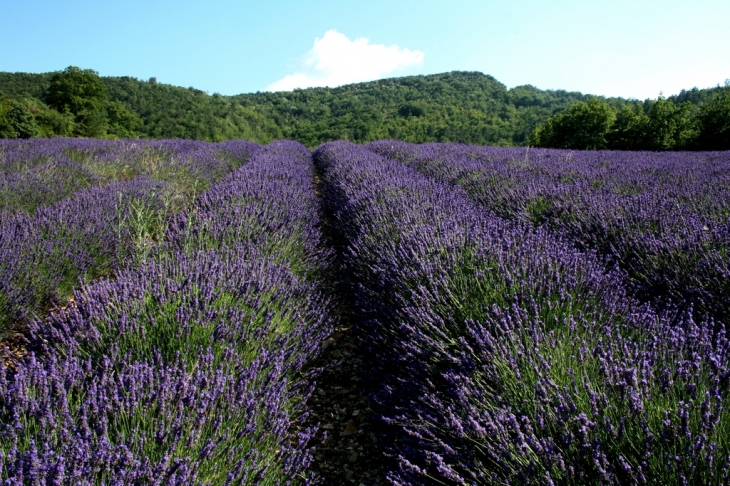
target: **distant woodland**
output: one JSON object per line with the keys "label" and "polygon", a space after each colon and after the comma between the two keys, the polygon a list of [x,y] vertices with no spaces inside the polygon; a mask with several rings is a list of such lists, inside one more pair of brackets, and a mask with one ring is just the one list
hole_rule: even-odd
{"label": "distant woodland", "polygon": [[460,72],[386,79],[334,88],[313,88],[278,93],[264,92],[227,96],[160,83],[154,78],[145,81],[130,77],[101,77],[93,70],[69,67],[62,71],[41,74],[0,73],[0,138],[20,138],[57,136],[113,138],[178,138],[215,141],[241,138],[262,143],[284,138],[297,140],[311,148],[329,140],[344,139],[360,143],[381,139],[396,139],[410,142],[449,141],[483,145],[517,146],[523,145],[583,149],[670,150],[730,150],[730,86],[682,91],[678,96],[643,101],[617,98],[607,98],[559,90],[541,90],[529,85],[509,89],[491,76],[476,72]]}

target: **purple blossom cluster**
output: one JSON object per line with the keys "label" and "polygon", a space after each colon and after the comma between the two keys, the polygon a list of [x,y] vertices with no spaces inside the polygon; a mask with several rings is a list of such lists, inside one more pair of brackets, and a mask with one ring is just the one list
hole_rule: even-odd
{"label": "purple blossom cluster", "polygon": [[[319,201],[313,190],[313,168],[310,152],[301,144],[291,141],[278,141],[266,146],[266,150],[257,152],[251,162],[226,176],[217,184],[201,196],[192,210],[185,212],[172,224],[169,232],[171,244],[179,251],[192,244],[196,247],[217,248],[243,241],[255,242],[258,248],[274,248],[291,256],[296,255],[295,267],[305,271],[320,267],[324,258],[319,232],[310,230],[319,224]],[[206,228],[203,236],[189,230],[191,221],[195,227]],[[277,194],[263,202],[259,201],[258,194]]]}
{"label": "purple blossom cluster", "polygon": [[81,278],[89,280],[120,269],[135,250],[131,226],[127,222],[131,219],[133,207],[145,207],[152,211],[163,208],[162,195],[166,184],[139,177],[133,181],[114,183],[105,186],[81,190],[72,197],[38,209],[33,215],[22,213],[0,215],[0,341],[9,330],[21,330],[35,314],[43,314],[54,305],[61,305]]}
{"label": "purple blossom cluster", "polygon": [[332,142],[319,147],[313,157],[323,179],[323,200],[333,234],[338,263],[352,299],[352,316],[368,366],[367,378],[382,426],[381,449],[392,460],[386,476],[394,484],[726,484],[730,479],[730,416],[725,407],[730,377],[730,344],[724,329],[717,330],[711,321],[695,320],[691,312],[670,306],[659,312],[633,298],[621,271],[606,269],[605,261],[592,250],[580,250],[565,236],[514,217],[506,219],[473,203],[462,187],[436,181],[392,158],[413,162],[421,149],[404,144],[398,152],[382,143],[374,148],[393,159],[347,142]]}
{"label": "purple blossom cluster", "polygon": [[199,196],[195,204],[174,218],[163,241],[138,265],[128,265],[112,277],[83,285],[69,304],[31,322],[29,353],[13,370],[0,368],[0,476],[4,484],[182,484],[289,484],[310,482],[311,438],[315,430],[301,428],[316,372],[308,367],[332,325],[328,302],[321,290],[321,270],[331,257],[321,248],[311,154],[296,142],[275,142],[256,152],[247,163]]}
{"label": "purple blossom cluster", "polygon": [[201,191],[247,160],[260,146],[246,141],[232,141],[219,144],[185,141],[116,141],[69,139],[38,139],[33,141],[10,140],[0,141],[0,191],[4,203],[0,212],[0,342],[9,331],[23,328],[34,313],[42,314],[54,304],[60,304],[68,297],[80,277],[87,281],[123,268],[127,261],[139,253],[144,257],[165,225],[165,220],[186,204],[196,190]]}
{"label": "purple blossom cluster", "polygon": [[245,141],[234,141],[215,143],[181,140],[163,140],[159,141],[78,139],[51,138],[45,139],[22,140],[18,139],[0,140],[0,211],[9,212],[25,211],[31,213],[37,208],[69,197],[81,189],[146,176],[154,180],[179,184],[197,181],[199,193],[239,166],[259,147],[256,143]]}
{"label": "purple blossom cluster", "polygon": [[416,145],[393,141],[378,141],[367,145],[373,151],[400,161],[442,182],[461,186],[474,201],[500,217],[544,225],[569,239],[580,249],[595,249],[626,273],[626,282],[636,297],[651,302],[658,308],[678,306],[692,308],[697,319],[713,318],[723,327],[730,323],[730,179],[730,152],[681,153],[626,152],[480,147],[457,144],[432,144]]}

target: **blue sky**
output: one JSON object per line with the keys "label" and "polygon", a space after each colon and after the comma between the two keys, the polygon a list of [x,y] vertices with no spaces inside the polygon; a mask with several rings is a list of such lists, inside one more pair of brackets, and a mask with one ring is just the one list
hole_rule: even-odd
{"label": "blue sky", "polygon": [[543,89],[564,89],[608,96],[621,96],[641,99],[674,94],[684,88],[716,86],[730,77],[730,1],[726,0],[582,0],[541,1],[533,0],[387,0],[308,1],[272,0],[256,2],[243,0],[127,0],[123,2],[103,0],[0,0],[0,72],[45,72],[59,70],[71,65],[94,70],[105,76],[157,77],[157,81],[226,95],[318,85],[335,85],[386,77],[464,70],[488,73],[510,87],[529,83]]}

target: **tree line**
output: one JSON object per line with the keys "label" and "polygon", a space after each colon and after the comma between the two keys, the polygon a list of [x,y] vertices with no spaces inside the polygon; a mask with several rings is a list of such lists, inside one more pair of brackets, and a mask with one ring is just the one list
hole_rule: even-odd
{"label": "tree line", "polygon": [[11,96],[0,90],[0,138],[27,138],[39,136],[64,136],[120,138],[138,136],[137,129],[140,123],[139,118],[119,101],[109,99],[107,86],[94,70],[82,70],[72,66],[63,71],[53,73],[48,76],[47,85],[37,97],[25,91],[19,96]]}
{"label": "tree line", "polygon": [[715,90],[714,96],[706,97],[695,103],[689,100],[685,91],[679,94],[676,101],[660,97],[656,100],[650,100],[617,110],[598,98],[574,104],[567,112],[553,116],[536,128],[530,138],[530,145],[542,147],[597,150],[601,149],[662,151],[667,150],[730,150],[730,79],[723,90]]}
{"label": "tree line", "polygon": [[[508,146],[534,144],[561,144],[576,148],[572,139],[566,142],[558,137],[573,123],[568,115],[586,108],[593,114],[597,102],[614,115],[609,127],[626,112],[652,116],[651,104],[661,101],[660,108],[673,108],[686,103],[691,105],[685,116],[694,115],[699,107],[718,97],[717,90],[691,90],[680,94],[683,98],[641,102],[619,98],[592,97],[581,93],[558,90],[541,90],[529,85],[509,89],[491,76],[475,72],[458,72],[387,79],[332,88],[310,88],[278,93],[264,92],[228,96],[160,83],[154,78],[145,81],[130,77],[100,77],[96,71],[71,66],[62,71],[38,74],[20,73],[0,73],[0,137],[72,136],[114,138],[179,138],[214,141],[242,138],[262,143],[281,138],[295,139],[311,148],[330,140],[345,139],[359,143],[388,138],[418,143],[433,141]],[[634,131],[635,122],[625,125]]]}

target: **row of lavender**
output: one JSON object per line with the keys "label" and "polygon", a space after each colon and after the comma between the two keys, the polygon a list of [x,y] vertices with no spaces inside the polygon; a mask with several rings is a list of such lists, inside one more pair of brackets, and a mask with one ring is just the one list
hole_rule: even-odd
{"label": "row of lavender", "polygon": [[[162,234],[169,218],[192,201],[195,187],[205,188],[241,164],[259,147],[251,142],[229,142],[221,145],[201,142],[149,142],[50,139],[27,142],[9,140],[2,143],[2,165],[15,179],[5,177],[2,181],[5,192],[14,194],[24,207],[33,207],[32,215],[24,210],[12,211],[7,203],[0,214],[0,341],[25,327],[34,314],[42,314],[54,304],[61,304],[69,297],[79,278],[88,281],[121,269],[131,260],[144,258]],[[117,165],[127,169],[124,177],[108,169]],[[67,157],[74,152],[90,170]],[[91,187],[79,189],[95,178],[99,179]],[[26,191],[37,196],[29,204]],[[168,168],[164,174],[152,166]],[[182,177],[167,181],[173,173]],[[103,173],[109,176],[103,180],[96,176]],[[183,174],[194,177],[193,181],[184,179]],[[48,176],[39,179],[39,172]]]}
{"label": "row of lavender", "polygon": [[473,204],[460,188],[441,184],[400,163],[353,144],[339,142],[322,145],[314,153],[315,163],[322,172],[324,205],[329,213],[343,275],[349,276],[356,327],[371,370],[369,378],[384,428],[383,452],[393,460],[387,476],[395,484],[726,484],[730,479],[730,414],[727,409],[730,345],[723,330],[715,334],[711,322],[695,322],[689,313],[669,311],[658,313],[627,296],[621,273],[606,271],[602,261],[592,252],[579,252],[570,242],[529,224],[502,219]]}
{"label": "row of lavender", "polygon": [[397,159],[440,181],[461,186],[473,200],[500,217],[545,225],[577,244],[579,248],[595,249],[627,273],[627,282],[636,296],[659,307],[681,305],[692,309],[698,318],[714,318],[721,326],[730,324],[730,213],[730,152],[693,154],[689,153],[610,152],[477,147],[455,144],[425,144],[420,146],[392,141],[371,142],[369,148],[380,154]]}
{"label": "row of lavender", "polygon": [[330,330],[329,305],[319,290],[319,273],[329,255],[320,249],[316,197],[313,190],[311,154],[296,142],[278,142],[258,150],[248,163],[202,194],[193,207],[176,216],[162,242],[138,266],[128,266],[111,279],[103,279],[81,287],[68,306],[30,324],[30,354],[17,363],[17,370],[0,369],[0,476],[5,484],[284,484],[310,481],[307,467],[311,459],[308,442],[314,430],[299,430],[313,377],[306,367],[317,351],[319,343]]}
{"label": "row of lavender", "polygon": [[194,188],[200,193],[223,176],[238,167],[256,144],[249,142],[234,141],[215,144],[211,143],[180,140],[147,141],[133,140],[110,141],[93,139],[75,139],[53,138],[29,141],[25,140],[0,140],[0,211],[12,213],[22,211],[33,213],[35,209],[70,197],[81,189],[100,186],[116,181],[125,181],[144,176],[156,181],[171,183],[178,191],[188,191]]}

